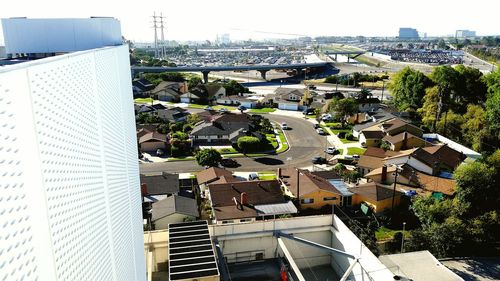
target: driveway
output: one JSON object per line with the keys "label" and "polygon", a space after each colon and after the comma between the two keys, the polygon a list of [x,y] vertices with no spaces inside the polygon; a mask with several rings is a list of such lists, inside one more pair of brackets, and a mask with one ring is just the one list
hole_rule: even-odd
{"label": "driveway", "polygon": [[[318,155],[324,156],[324,150],[328,145],[326,136],[321,136],[316,133],[311,121],[300,118],[273,114],[264,115],[272,121],[279,123],[286,122],[291,129],[284,131],[290,146],[290,150],[277,155],[268,155],[261,157],[246,157],[236,158],[237,162],[242,166],[228,170],[242,171],[253,171],[266,170],[287,167],[311,167],[311,158]],[[143,173],[152,173],[165,171],[168,172],[191,172],[198,171],[202,169],[195,161],[174,161],[176,162],[153,163],[140,164],[140,171]]]}

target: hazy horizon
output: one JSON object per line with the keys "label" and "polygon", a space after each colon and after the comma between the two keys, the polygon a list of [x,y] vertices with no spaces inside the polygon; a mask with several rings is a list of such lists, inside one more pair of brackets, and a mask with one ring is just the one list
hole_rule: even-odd
{"label": "hazy horizon", "polygon": [[[496,13],[500,8],[500,2],[494,3],[484,0],[475,1],[473,6],[466,5],[464,1],[435,1],[427,0],[406,4],[393,0],[377,1],[361,0],[345,2],[335,1],[270,1],[258,0],[237,2],[228,0],[208,1],[189,0],[174,2],[155,0],[145,2],[145,8],[138,3],[119,1],[103,1],[89,0],[85,2],[71,2],[59,0],[39,1],[25,5],[15,2],[6,2],[0,12],[0,18],[16,17],[41,18],[69,18],[74,17],[87,18],[91,16],[110,16],[120,20],[123,34],[126,38],[138,42],[153,42],[154,32],[152,26],[152,12],[162,13],[166,18],[165,40],[190,41],[215,40],[217,34],[230,34],[231,40],[260,40],[268,38],[291,38],[301,36],[345,36],[390,37],[397,36],[400,27],[413,27],[430,37],[452,35],[459,29],[475,30],[478,35],[500,35],[500,29],[496,19]],[[0,32],[0,42],[3,42],[3,36]]]}

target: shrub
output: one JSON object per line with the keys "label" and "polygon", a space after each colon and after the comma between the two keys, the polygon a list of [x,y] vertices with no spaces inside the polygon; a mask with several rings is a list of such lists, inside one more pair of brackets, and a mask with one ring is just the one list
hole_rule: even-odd
{"label": "shrub", "polygon": [[260,146],[260,142],[258,138],[249,136],[242,136],[244,137],[240,137],[237,142],[237,145],[240,150],[245,153],[251,152],[258,151]]}
{"label": "shrub", "polygon": [[355,139],[354,138],[353,134],[349,132],[350,133],[346,133],[345,138],[346,139],[351,141]]}

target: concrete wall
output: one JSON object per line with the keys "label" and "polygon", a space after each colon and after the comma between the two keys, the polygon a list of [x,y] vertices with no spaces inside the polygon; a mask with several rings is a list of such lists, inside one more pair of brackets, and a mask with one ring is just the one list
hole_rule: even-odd
{"label": "concrete wall", "polygon": [[[389,269],[381,263],[375,255],[367,248],[362,243],[347,227],[336,215],[333,220],[332,235],[332,247],[359,256],[359,264],[354,266],[353,272],[350,276],[350,280],[359,280],[365,281],[369,280],[374,281],[382,281],[393,280],[393,275]],[[331,266],[336,271],[339,276],[343,275],[351,264],[355,262],[353,259],[349,259],[336,254],[332,254]],[[367,272],[369,272],[369,278]]]}
{"label": "concrete wall", "polygon": [[[167,269],[168,261],[168,230],[164,229],[165,230],[153,231],[148,231],[144,232],[144,252],[146,261],[146,265],[153,262],[153,272],[160,271],[164,271]],[[148,252],[150,251],[153,253],[151,261],[148,256]]]}
{"label": "concrete wall", "polygon": [[185,218],[195,219],[195,217],[187,215],[176,213],[170,215],[157,220],[154,223],[156,231],[157,230],[167,229],[168,228],[168,224],[172,223],[176,223],[183,222]]}
{"label": "concrete wall", "polygon": [[[366,202],[373,210],[375,213],[379,213],[384,211],[386,209],[390,209],[392,205],[392,197],[380,201],[376,201],[361,195],[355,194],[353,197],[352,205],[358,205],[362,203],[362,202]],[[400,203],[401,196],[396,195],[395,197],[394,206],[398,206]]]}

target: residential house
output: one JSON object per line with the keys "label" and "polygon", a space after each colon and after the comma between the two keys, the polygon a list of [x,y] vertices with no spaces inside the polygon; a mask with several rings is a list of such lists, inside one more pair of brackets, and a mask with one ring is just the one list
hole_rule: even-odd
{"label": "residential house", "polygon": [[207,185],[213,183],[224,183],[238,181],[233,175],[231,171],[224,169],[216,167],[210,167],[210,168],[200,171],[196,174],[198,184],[201,185]]}
{"label": "residential house", "polygon": [[183,222],[187,220],[191,221],[196,220],[199,216],[198,207],[195,199],[176,195],[174,195],[153,203],[151,210],[151,221],[153,225],[154,230],[168,229],[168,225],[172,223],[176,223]]}
{"label": "residential house", "polygon": [[155,99],[162,101],[179,102],[180,100],[180,96],[188,92],[188,87],[186,82],[179,82],[163,81],[156,86],[152,91],[151,89],[151,95],[153,95]]}
{"label": "residential house", "polygon": [[287,194],[300,200],[300,208],[305,209],[309,208],[314,209],[319,209],[328,205],[340,205],[342,194],[339,190],[326,179],[314,174],[307,170],[292,168],[287,169],[278,169],[278,177],[281,181],[284,189]]}
{"label": "residential house", "polygon": [[423,147],[427,145],[427,142],[423,139],[412,134],[406,131],[405,131],[395,135],[387,135],[382,138],[382,142],[383,142],[389,145],[391,150],[394,151],[399,151],[399,150],[412,148],[419,147]]}
{"label": "residential house", "polygon": [[453,171],[463,162],[466,157],[463,153],[456,150],[445,144],[437,144],[439,145],[434,145],[423,148],[423,149],[437,158],[440,162],[442,167],[449,171]]}
{"label": "residential house", "polygon": [[[434,193],[438,192],[448,196],[453,196],[455,192],[456,181],[450,178],[446,178],[439,176],[435,176],[421,172],[407,164],[405,164],[400,167],[400,171],[398,171],[397,184],[404,185],[404,186],[420,188],[424,191]],[[383,166],[376,169],[365,175],[366,178],[376,183],[393,184],[395,180],[396,167],[392,166]]]}
{"label": "residential house", "polygon": [[224,87],[219,85],[211,84],[200,84],[195,87],[188,92],[184,93],[180,97],[181,102],[186,103],[207,104],[211,104],[215,102],[219,98],[226,96],[226,91]]}
{"label": "residential house", "polygon": [[224,113],[226,114],[214,115],[210,121],[202,121],[195,125],[190,135],[194,145],[212,144],[215,145],[228,145],[236,143],[237,139],[242,136],[254,136],[260,139],[263,137],[260,134],[252,132],[253,126],[251,122],[251,116],[245,113]]}
{"label": "residential house", "polygon": [[407,164],[419,171],[426,173],[426,174],[435,175],[439,173],[441,169],[441,163],[438,158],[426,151],[422,148],[415,148],[407,150],[401,151],[400,150],[400,154],[393,156],[385,158],[385,162],[387,166],[396,165],[400,165]]}
{"label": "residential house", "polygon": [[358,171],[361,177],[375,169],[382,167],[385,163],[385,158],[399,154],[398,152],[390,151],[385,151],[384,149],[376,147],[368,147],[364,154],[360,156],[360,158],[357,163]]}
{"label": "residential house", "polygon": [[285,214],[290,214],[297,213],[297,209],[292,202],[286,200],[281,189],[280,181],[276,180],[265,180],[263,181],[243,181],[227,183],[213,183],[208,185],[209,196],[212,206],[212,210],[214,219],[217,224],[248,222],[254,221],[258,218],[273,217]]}
{"label": "residential house", "polygon": [[167,135],[159,133],[155,131],[153,132],[141,132],[142,136],[140,137],[139,138],[138,142],[140,151],[145,152],[153,152],[159,149],[163,150],[167,148],[169,144],[168,137]]}
{"label": "residential house", "polygon": [[153,84],[149,81],[147,79],[141,78],[139,79],[133,79],[132,84],[133,94],[135,98],[142,97],[149,97],[150,95],[150,91],[154,89],[155,88]]}
{"label": "residential house", "polygon": [[295,111],[299,110],[302,103],[303,98],[306,93],[307,89],[297,89],[280,87],[275,90],[273,98],[273,102],[278,105],[278,108],[284,110],[291,110]]}
{"label": "residential house", "polygon": [[187,118],[190,114],[187,110],[179,107],[173,107],[171,108],[159,110],[157,112],[158,117],[162,119],[163,120],[171,122],[182,122],[187,120]]}
{"label": "residential house", "polygon": [[217,104],[232,106],[238,106],[240,105],[245,107],[246,108],[256,108],[259,104],[258,100],[249,98],[250,97],[242,96],[237,95],[239,96],[223,96],[216,99]]}
{"label": "residential house", "polygon": [[397,151],[401,149],[425,146],[426,142],[420,138],[423,134],[423,131],[419,128],[399,118],[393,118],[363,129],[358,133],[360,145],[364,147],[376,146],[380,146],[382,142],[386,142],[391,146],[391,150]]}
{"label": "residential house", "polygon": [[160,173],[162,174],[156,175],[152,175],[140,174],[141,192],[144,202],[153,202],[158,201],[158,198],[163,198],[154,196],[164,196],[164,198],[179,193],[179,175],[165,172]]}
{"label": "residential house", "polygon": [[370,120],[371,120],[370,115],[365,112],[358,112],[360,113],[356,113],[347,117],[346,122],[350,124],[357,124],[364,123]]}
{"label": "residential house", "polygon": [[365,129],[381,123],[391,119],[395,117],[390,113],[384,110],[380,109],[376,111],[368,113],[367,122],[360,124],[355,125],[353,128],[353,136],[359,139],[359,135],[361,131]]}
{"label": "residential house", "polygon": [[393,196],[394,198],[394,207],[398,206],[401,202],[402,193],[396,190],[395,193],[390,187],[382,185],[377,183],[371,182],[372,183],[362,184],[357,186],[349,189],[354,195],[351,203],[355,206],[363,203],[367,205],[374,213],[378,214],[384,211],[392,208]]}

